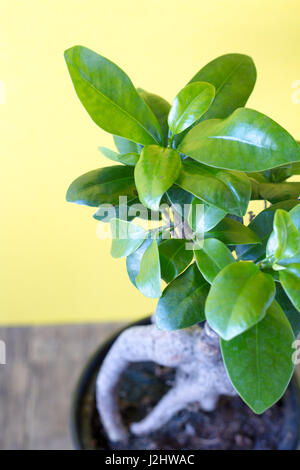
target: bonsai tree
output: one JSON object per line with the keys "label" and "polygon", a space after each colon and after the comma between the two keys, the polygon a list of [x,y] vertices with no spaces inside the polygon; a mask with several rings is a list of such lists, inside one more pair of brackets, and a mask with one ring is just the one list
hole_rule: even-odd
{"label": "bonsai tree", "polygon": [[[114,63],[84,47],[75,46],[65,52],[65,59],[78,97],[94,122],[113,136],[117,151],[101,147],[102,154],[119,164],[88,172],[74,181],[67,191],[67,201],[99,208],[93,217],[103,223],[110,222],[112,230],[112,257],[125,257],[130,281],[146,296],[159,299],[152,325],[130,327],[119,336],[108,353],[98,376],[96,393],[98,409],[109,438],[114,441],[126,438],[127,432],[120,418],[116,393],[120,376],[130,362],[151,360],[177,369],[176,383],[142,422],[131,424],[131,432],[139,434],[155,430],[191,401],[198,401],[204,410],[214,410],[220,395],[239,395],[255,413],[263,413],[283,395],[293,374],[294,340],[300,330],[300,183],[287,181],[291,176],[300,174],[300,147],[290,134],[274,121],[260,112],[244,107],[256,81],[256,71],[251,57],[239,54],[227,54],[214,60],[201,69],[177,95],[171,106],[163,98],[134,87],[128,76]],[[272,204],[257,215],[248,226],[242,225],[250,200],[265,200]],[[150,217],[156,219],[156,227],[146,229],[137,219]],[[162,279],[167,286],[161,291]]]}

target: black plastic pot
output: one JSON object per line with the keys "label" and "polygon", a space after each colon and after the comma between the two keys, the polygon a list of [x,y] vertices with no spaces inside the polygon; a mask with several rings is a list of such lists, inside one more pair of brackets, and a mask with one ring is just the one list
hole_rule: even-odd
{"label": "black plastic pot", "polygon": [[[79,379],[73,395],[71,410],[71,434],[75,449],[80,450],[90,449],[90,443],[93,439],[91,427],[89,421],[86,417],[85,409],[86,397],[94,395],[96,378],[100,367],[108,351],[116,339],[123,330],[134,325],[144,325],[150,323],[150,316],[138,322],[129,325],[115,334],[99,347],[87,363]],[[300,450],[300,387],[299,380],[294,376],[283,398],[283,402],[285,417],[282,435],[283,436],[277,446],[278,450]]]}

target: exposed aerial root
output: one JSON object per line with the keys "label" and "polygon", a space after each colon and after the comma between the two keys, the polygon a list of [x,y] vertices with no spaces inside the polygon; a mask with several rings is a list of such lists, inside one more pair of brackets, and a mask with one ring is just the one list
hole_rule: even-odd
{"label": "exposed aerial root", "polygon": [[170,332],[158,330],[155,325],[137,326],[126,329],[113,344],[104,361],[97,378],[96,393],[97,407],[104,427],[111,441],[119,441],[126,440],[129,431],[124,427],[121,419],[118,406],[117,390],[120,377],[129,364],[135,362],[152,361],[160,365],[176,368],[176,377],[174,387],[161,399],[150,413],[140,422],[131,424],[130,431],[135,434],[145,434],[156,430],[168,421],[175,413],[184,408],[191,402],[198,402],[201,408],[206,411],[214,410],[220,395],[237,395],[230,382],[223,364],[217,335],[206,324],[204,328],[198,326]]}

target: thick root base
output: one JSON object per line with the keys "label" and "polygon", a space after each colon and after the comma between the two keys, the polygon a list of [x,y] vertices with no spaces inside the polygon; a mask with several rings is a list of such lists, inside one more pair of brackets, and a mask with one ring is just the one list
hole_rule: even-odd
{"label": "thick root base", "polygon": [[175,386],[164,396],[149,414],[141,421],[137,423],[132,423],[130,429],[132,433],[138,435],[153,432],[162,426],[177,412],[186,407],[188,403],[198,402],[203,410],[208,411],[214,410],[220,395],[237,395],[230,382],[224,367],[220,351],[218,337],[206,325],[204,329],[196,326],[183,330],[169,332],[158,330],[155,325],[133,327],[124,331],[115,342],[106,357],[98,375],[96,387],[96,393],[97,407],[104,427],[111,441],[123,441],[127,439],[128,433],[122,422],[118,408],[117,391],[118,383],[122,373],[131,362],[152,361],[160,365],[177,368]]}

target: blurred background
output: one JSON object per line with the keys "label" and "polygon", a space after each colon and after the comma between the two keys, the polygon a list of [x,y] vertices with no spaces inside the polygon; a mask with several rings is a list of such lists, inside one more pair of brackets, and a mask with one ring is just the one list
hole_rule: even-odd
{"label": "blurred background", "polygon": [[[11,438],[8,433],[0,438],[0,447],[42,447],[66,447],[64,414],[69,400],[68,389],[62,389],[50,400],[51,412],[62,413],[62,423],[57,423],[50,415],[36,414],[36,421],[32,422],[35,409],[39,397],[64,380],[70,388],[78,374],[79,363],[108,332],[118,326],[106,322],[123,322],[141,317],[154,310],[155,301],[145,298],[133,287],[127,276],[124,261],[110,258],[110,240],[101,241],[96,235],[96,221],[92,219],[93,209],[65,203],[65,192],[71,181],[85,171],[112,164],[96,150],[99,145],[112,147],[112,138],[94,124],[76,97],[63,57],[64,50],[76,44],[84,45],[109,58],[126,71],[135,85],[162,96],[171,102],[175,95],[200,68],[215,57],[230,52],[246,53],[254,59],[258,72],[257,84],[247,106],[265,113],[285,127],[296,138],[300,138],[300,0],[109,0],[12,0],[1,5],[0,28],[0,115],[2,176],[0,188],[2,202],[0,320],[0,339],[7,341],[7,366],[0,365],[2,398],[16,395],[11,403],[0,410],[0,424],[7,423],[16,409],[21,421],[18,437]],[[55,326],[44,329],[32,325],[85,323],[102,322],[95,327]],[[39,429],[46,420],[56,426],[57,439],[51,440],[50,431]],[[43,374],[48,367],[57,376],[50,385]],[[26,325],[23,330],[3,327]],[[257,205],[252,208],[256,213],[262,207]]]}

